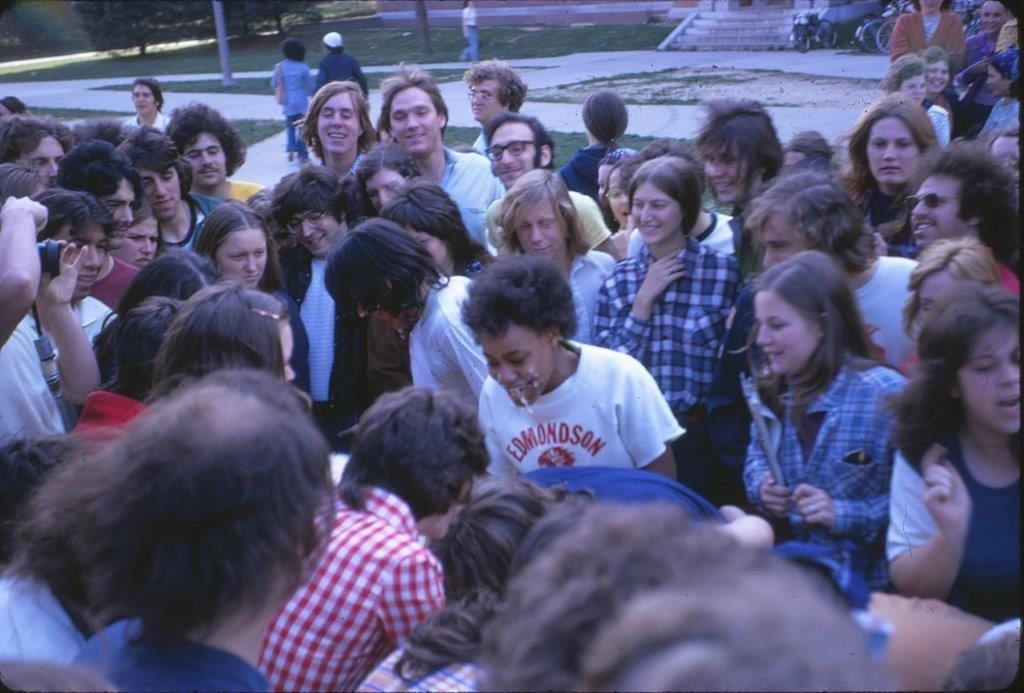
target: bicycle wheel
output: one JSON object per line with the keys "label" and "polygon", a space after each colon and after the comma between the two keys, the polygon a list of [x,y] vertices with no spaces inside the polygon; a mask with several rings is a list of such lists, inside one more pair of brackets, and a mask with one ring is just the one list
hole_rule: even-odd
{"label": "bicycle wheel", "polygon": [[878,28],[879,20],[879,16],[868,16],[862,21],[857,29],[853,34],[853,39],[859,48],[866,53],[874,53],[874,32]]}
{"label": "bicycle wheel", "polygon": [[827,20],[821,20],[817,29],[816,34],[817,42],[824,48],[834,48],[837,40],[837,35],[832,23]]}
{"label": "bicycle wheel", "polygon": [[897,17],[887,17],[879,25],[876,35],[876,52],[884,54],[888,54],[890,45],[892,32],[896,22]]}
{"label": "bicycle wheel", "polygon": [[855,34],[855,40],[859,48],[863,51],[869,53],[875,52],[877,47],[876,36],[878,28],[881,22],[881,18],[876,16],[863,22],[858,28]]}

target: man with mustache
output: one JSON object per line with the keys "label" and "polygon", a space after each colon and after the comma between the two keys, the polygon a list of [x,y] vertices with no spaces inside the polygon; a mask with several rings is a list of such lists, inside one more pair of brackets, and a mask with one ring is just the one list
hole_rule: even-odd
{"label": "man with mustache", "polygon": [[192,168],[192,181],[191,192],[222,200],[233,199],[243,202],[263,188],[259,184],[227,179],[245,162],[247,146],[232,123],[223,117],[216,109],[201,103],[194,103],[186,107],[174,109],[166,132]]}
{"label": "man with mustache", "polygon": [[141,178],[145,200],[157,220],[159,232],[163,247],[177,247],[191,249],[206,217],[222,200],[190,191],[192,179],[192,171],[186,161],[180,157],[174,144],[166,135],[151,127],[144,126],[132,133],[119,149],[126,156]]}

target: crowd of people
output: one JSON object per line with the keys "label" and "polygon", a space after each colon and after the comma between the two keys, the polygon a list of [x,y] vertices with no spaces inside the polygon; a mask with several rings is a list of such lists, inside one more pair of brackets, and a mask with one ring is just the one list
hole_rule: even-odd
{"label": "crowd of people", "polygon": [[[554,138],[537,117],[522,112],[529,85],[504,61],[475,62],[463,76],[481,135],[470,149],[445,145],[449,108],[430,73],[408,66],[381,82],[381,111],[372,117],[365,77],[334,31],[315,83],[300,42],[287,38],[271,79],[288,129],[287,154],[300,165],[269,188],[233,178],[248,152],[232,122],[206,103],[192,103],[165,114],[158,80],[134,80],[135,117],[64,124],[5,97],[0,117],[0,678],[7,687],[40,690],[374,690],[981,689],[1008,686],[1016,673],[1020,630],[1019,49],[995,45],[1011,13],[995,0],[982,5],[983,33],[966,42],[936,0],[921,0],[919,11],[900,20],[884,94],[835,143],[810,130],[782,143],[768,111],[755,100],[709,100],[695,141],[656,140],[639,151],[619,147],[630,109],[614,90],[591,93],[580,111],[588,143],[558,167]],[[475,13],[463,27],[475,58]]]}

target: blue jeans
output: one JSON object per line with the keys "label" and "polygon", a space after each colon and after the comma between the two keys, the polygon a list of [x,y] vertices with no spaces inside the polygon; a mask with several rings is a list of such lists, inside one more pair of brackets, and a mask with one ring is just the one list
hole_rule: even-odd
{"label": "blue jeans", "polygon": [[308,154],[305,142],[300,136],[297,136],[296,127],[296,122],[303,117],[301,113],[294,115],[286,116],[286,152],[297,152],[300,161],[308,160]]}
{"label": "blue jeans", "polygon": [[471,26],[466,29],[467,34],[466,38],[468,43],[467,47],[463,50],[460,56],[460,60],[467,60],[473,62],[479,61],[479,35],[476,26]]}

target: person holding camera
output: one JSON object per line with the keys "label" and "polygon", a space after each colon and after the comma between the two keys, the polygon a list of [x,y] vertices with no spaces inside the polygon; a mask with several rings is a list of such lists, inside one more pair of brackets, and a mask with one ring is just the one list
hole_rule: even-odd
{"label": "person holding camera", "polygon": [[35,201],[25,200],[6,204],[0,214],[3,236],[13,227],[24,226],[26,214],[38,230],[39,257],[40,275],[35,301],[16,325],[0,351],[0,439],[15,436],[32,437],[65,432],[73,428],[75,416],[72,405],[82,403],[87,394],[98,387],[101,378],[91,344],[110,311],[104,304],[88,295],[106,257],[108,239],[114,228],[114,222],[101,204],[88,193],[51,189],[38,194]]}
{"label": "person holding camera", "polygon": [[30,198],[9,197],[0,209],[0,348],[5,344],[23,317],[27,314],[36,298],[40,276],[40,266],[35,244],[35,233],[46,225],[47,209]]}

